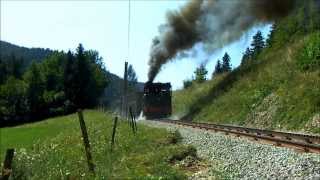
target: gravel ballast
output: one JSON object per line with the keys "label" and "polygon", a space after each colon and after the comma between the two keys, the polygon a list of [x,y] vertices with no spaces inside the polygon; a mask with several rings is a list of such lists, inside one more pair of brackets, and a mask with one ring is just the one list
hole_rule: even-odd
{"label": "gravel ballast", "polygon": [[138,122],[151,126],[161,128],[165,128],[171,131],[179,130],[180,133],[183,138],[183,143],[194,146],[197,150],[197,153],[200,158],[206,159],[209,163],[209,167],[207,170],[198,173],[191,177],[195,179],[203,178],[204,179],[216,178],[239,179],[313,179],[320,180],[320,155],[312,153],[300,153],[288,148],[277,147],[270,145],[258,143],[245,138],[223,135],[225,134],[198,129],[159,122],[142,120]]}

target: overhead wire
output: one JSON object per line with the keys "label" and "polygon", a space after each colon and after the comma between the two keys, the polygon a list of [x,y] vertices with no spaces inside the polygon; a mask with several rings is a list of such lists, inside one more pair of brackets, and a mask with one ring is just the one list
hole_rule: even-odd
{"label": "overhead wire", "polygon": [[127,37],[127,61],[129,61],[130,53],[130,27],[131,21],[130,23],[131,19],[131,0],[128,0],[128,4],[129,2],[128,7],[128,25],[127,29],[128,27],[127,32],[128,30],[127,34],[128,32]]}
{"label": "overhead wire", "polygon": [[124,81],[124,84],[123,89],[124,87],[123,93],[121,99],[121,114],[123,114],[127,120],[128,116],[128,107],[127,101],[128,97],[127,90],[127,66],[129,61],[130,51],[130,26],[131,8],[131,2],[132,1],[128,0],[128,19],[127,36],[127,53],[125,63]]}

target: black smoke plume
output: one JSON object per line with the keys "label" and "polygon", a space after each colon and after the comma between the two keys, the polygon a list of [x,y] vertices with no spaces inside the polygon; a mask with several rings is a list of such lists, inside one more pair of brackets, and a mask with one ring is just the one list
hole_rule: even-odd
{"label": "black smoke plume", "polygon": [[239,39],[244,33],[252,27],[260,23],[267,23],[288,15],[295,5],[295,0],[192,0],[178,11],[171,11],[167,13],[167,23],[159,27],[160,35],[154,38],[151,48],[149,64],[150,67],[148,75],[149,81],[152,82],[161,69],[161,66],[176,57],[182,51],[191,49],[197,43],[203,43],[206,51],[212,52]]}

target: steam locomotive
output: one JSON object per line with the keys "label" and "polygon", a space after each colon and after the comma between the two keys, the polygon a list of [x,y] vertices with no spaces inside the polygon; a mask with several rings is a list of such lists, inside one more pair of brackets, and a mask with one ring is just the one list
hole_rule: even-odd
{"label": "steam locomotive", "polygon": [[170,116],[172,112],[172,107],[171,96],[172,98],[171,84],[169,83],[156,83],[148,82],[144,84],[143,103],[143,113],[147,120],[148,119],[153,119],[164,118]]}

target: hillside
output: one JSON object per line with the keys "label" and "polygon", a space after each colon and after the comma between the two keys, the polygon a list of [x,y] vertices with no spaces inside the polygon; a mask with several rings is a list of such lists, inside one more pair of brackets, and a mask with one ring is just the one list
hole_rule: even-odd
{"label": "hillside", "polygon": [[240,125],[252,127],[283,130],[309,132],[320,134],[320,22],[320,16],[319,7],[312,3],[317,1],[310,1],[304,2],[300,1],[301,5],[289,16],[275,23],[275,29],[270,39],[271,45],[265,48],[254,60],[251,64],[238,67],[231,72],[215,76],[214,78],[202,84],[194,84],[190,87],[184,90],[180,90],[173,93],[173,109],[175,116],[188,120]]}
{"label": "hillside", "polygon": [[[18,58],[22,58],[24,61],[26,66],[28,66],[33,61],[38,62],[42,62],[42,61],[53,53],[53,50],[52,50],[48,48],[30,48],[24,47],[7,42],[3,41],[0,41],[0,59],[2,60],[6,60],[8,56],[14,55]],[[111,82],[111,87],[108,89],[116,89],[112,87],[116,87],[121,86],[123,82],[115,83],[113,82],[118,81],[122,81],[122,78],[110,72],[108,72],[109,78]],[[140,89],[143,85],[143,83],[138,83],[136,88]],[[110,96],[114,96],[113,94],[108,92],[107,94],[108,98]]]}
{"label": "hillside", "polygon": [[[55,58],[60,52],[51,50],[47,48],[32,48],[22,47],[8,42],[0,41],[0,86],[6,83],[7,79],[11,76],[13,76],[18,79],[23,79],[22,77],[29,68],[32,62],[36,62],[40,64],[51,64],[44,61],[49,61]],[[122,91],[118,91],[123,89],[123,79],[120,77],[108,71],[107,70],[106,75],[108,80],[108,84],[104,91],[104,92],[99,101],[99,105],[103,104],[104,105],[109,107],[112,109],[116,109],[120,107],[120,100],[122,95]],[[143,87],[143,83],[138,82],[135,86],[131,86],[129,89],[130,95],[134,100],[136,97],[136,91],[141,91]],[[52,76],[60,76],[63,71],[62,69],[59,73],[53,73]],[[61,67],[65,64],[61,63],[63,64],[59,64],[59,67]],[[6,96],[5,99],[11,99]],[[106,62],[106,68],[108,65]],[[51,69],[52,72],[52,66]],[[1,103],[1,98],[0,103]]]}
{"label": "hillside", "polygon": [[32,61],[39,62],[40,62],[51,54],[52,54],[53,51],[47,48],[48,49],[40,48],[31,48],[23,47],[9,43],[10,42],[0,41],[0,59],[2,60],[6,60],[7,57],[12,55],[12,54],[16,56],[18,58],[23,58],[24,61],[26,66],[30,65]]}
{"label": "hillside", "polygon": [[[107,106],[114,110],[118,110],[119,106],[120,108],[121,100],[120,102],[121,98],[123,89],[123,86],[124,80],[118,76],[109,72],[108,71],[108,76],[109,82],[108,86],[105,90],[104,95],[101,100],[102,103]],[[141,92],[143,91],[144,83],[140,82],[137,82],[133,87],[129,87],[128,91],[128,95],[129,101],[136,101],[137,98],[139,98],[137,92]],[[139,107],[136,107],[138,112],[139,108]]]}
{"label": "hillside", "polygon": [[138,124],[138,133],[134,135],[128,123],[124,121],[118,121],[118,125],[115,138],[115,144],[112,153],[110,144],[113,124],[113,116],[109,113],[93,110],[88,110],[84,112],[84,118],[86,122],[93,160],[95,167],[95,176],[89,172],[82,140],[80,127],[77,114],[52,118],[41,122],[10,128],[4,128],[0,129],[1,134],[0,159],[3,163],[4,153],[6,148],[15,148],[16,152],[13,164],[13,179],[139,179],[147,177],[150,179],[184,179],[189,171],[179,166],[174,166],[177,158],[179,158],[178,162],[188,155],[195,155],[195,149],[190,146],[186,146],[179,143],[180,136],[174,133],[170,133],[163,129],[157,129]]}

